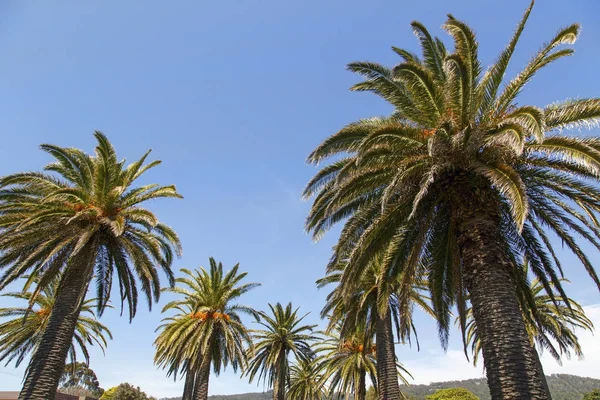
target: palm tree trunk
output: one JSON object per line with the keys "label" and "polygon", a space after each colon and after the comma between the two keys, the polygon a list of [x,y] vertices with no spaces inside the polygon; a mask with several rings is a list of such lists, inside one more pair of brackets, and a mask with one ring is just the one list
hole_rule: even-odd
{"label": "palm tree trunk", "polygon": [[456,215],[458,242],[464,269],[463,279],[470,296],[475,321],[480,335],[485,368],[492,400],[511,399],[530,399],[543,400],[551,398],[536,352],[529,340],[525,327],[511,271],[514,267],[508,255],[500,228],[499,205],[495,195],[479,190],[471,190],[462,203],[466,205],[459,210]]}
{"label": "palm tree trunk", "polygon": [[194,400],[207,400],[208,396],[209,383],[211,362],[210,351],[207,351],[204,355],[198,371],[196,375],[196,380],[194,390]]}
{"label": "palm tree trunk", "polygon": [[359,381],[358,379],[357,387],[355,389],[356,393],[355,394],[355,399],[358,400],[365,400],[366,398],[366,372],[364,369],[360,371]]}
{"label": "palm tree trunk", "polygon": [[184,390],[182,398],[182,400],[193,400],[194,390],[194,386],[195,376],[194,372],[191,369],[186,372],[186,377],[184,386]]}
{"label": "palm tree trunk", "polygon": [[286,356],[285,351],[280,351],[277,363],[278,367],[277,376],[277,380],[275,383],[273,390],[273,400],[285,400],[286,376],[287,378],[286,364]]}
{"label": "palm tree trunk", "polygon": [[28,367],[22,390],[19,395],[20,400],[55,399],[59,381],[64,371],[65,363],[75,330],[81,309],[93,271],[93,262],[95,254],[93,250],[84,248],[65,271],[58,289],[54,306],[49,317],[48,324],[43,334],[39,345],[32,357]]}
{"label": "palm tree trunk", "polygon": [[376,344],[377,364],[378,398],[381,400],[398,400],[400,397],[400,393],[396,363],[393,332],[392,326],[391,312],[389,308],[383,317],[376,313]]}

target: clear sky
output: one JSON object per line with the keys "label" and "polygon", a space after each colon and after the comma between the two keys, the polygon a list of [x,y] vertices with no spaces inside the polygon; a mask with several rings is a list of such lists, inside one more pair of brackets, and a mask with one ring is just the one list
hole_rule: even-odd
{"label": "clear sky", "polygon": [[[308,153],[324,138],[355,119],[389,113],[389,106],[373,95],[347,91],[358,79],[344,69],[353,60],[370,60],[392,65],[398,60],[389,47],[393,45],[419,50],[408,23],[415,18],[425,23],[433,33],[448,39],[440,27],[449,12],[469,23],[478,33],[481,60],[488,66],[507,42],[528,0],[488,1],[313,0],[293,1],[258,0],[184,1],[63,1],[50,2],[0,1],[0,175],[41,168],[50,159],[36,147],[45,142],[93,151],[93,130],[105,132],[121,156],[133,161],[149,148],[164,164],[148,173],[148,180],[163,184],[175,184],[186,199],[157,201],[150,206],[162,220],[175,228],[183,240],[184,256],[173,265],[175,270],[206,265],[210,255],[230,266],[239,261],[249,280],[263,285],[246,296],[245,303],[264,310],[269,302],[291,302],[310,314],[308,320],[319,324],[318,314],[327,291],[315,289],[314,281],[321,276],[337,233],[336,229],[315,245],[302,229],[310,203],[301,201],[301,190],[316,169],[303,163]],[[559,28],[576,21],[584,25],[575,56],[559,62],[540,73],[522,94],[521,102],[542,105],[570,97],[599,96],[600,4],[594,0],[545,0],[536,5],[508,73],[512,76]],[[101,319],[115,334],[105,356],[93,349],[91,364],[105,389],[125,381],[140,386],[148,393],[159,397],[181,395],[182,383],[169,379],[152,364],[154,332],[160,321],[163,300],[149,313],[142,304],[133,323],[111,311]],[[457,332],[453,333],[450,351],[445,355],[438,344],[434,323],[420,314],[416,319],[423,349],[398,347],[398,355],[418,383],[481,376],[481,367],[473,368],[464,360]],[[581,268],[569,254],[563,254],[573,297],[585,305],[600,327],[600,297]],[[574,373],[600,378],[600,345],[590,335],[583,338],[586,361],[572,361],[562,367],[545,359],[546,372]],[[263,390],[228,371],[211,380],[211,395]],[[24,370],[1,366],[0,390],[18,390]],[[0,305],[13,304],[0,298]]]}

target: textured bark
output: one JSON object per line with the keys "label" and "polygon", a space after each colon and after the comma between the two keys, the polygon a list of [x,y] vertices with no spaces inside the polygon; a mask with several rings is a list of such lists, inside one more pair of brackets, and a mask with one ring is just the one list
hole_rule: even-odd
{"label": "textured bark", "polygon": [[277,364],[279,369],[276,373],[277,375],[277,380],[275,383],[273,390],[273,400],[285,400],[285,393],[287,373],[285,369],[286,364],[286,355],[285,351],[281,351],[279,355],[278,354],[278,359]]}
{"label": "textured bark", "polygon": [[182,398],[182,400],[193,400],[194,391],[195,375],[193,371],[189,369],[186,373],[186,377],[184,386],[184,390]]}
{"label": "textured bark", "polygon": [[382,317],[376,312],[376,343],[377,365],[378,397],[381,400],[396,400],[400,398],[400,393],[396,363],[391,313],[388,307],[387,313]]}
{"label": "textured bark", "polygon": [[460,203],[466,205],[457,211],[456,217],[459,248],[463,262],[463,279],[470,296],[475,321],[481,341],[485,368],[492,400],[511,399],[529,399],[544,400],[550,397],[537,353],[528,338],[511,273],[513,266],[506,250],[499,227],[500,220],[498,199],[486,190],[469,190]]}
{"label": "textured bark", "polygon": [[358,400],[365,400],[366,398],[366,371],[362,370],[360,373],[359,379],[355,394],[355,399]]}
{"label": "textured bark", "polygon": [[59,382],[64,370],[66,358],[73,339],[76,326],[81,309],[82,301],[85,297],[89,283],[91,279],[93,270],[93,253],[84,249],[80,251],[81,257],[77,257],[66,271],[62,278],[62,283],[57,291],[55,304],[51,312],[46,330],[42,334],[41,342],[32,357],[29,365],[22,390],[19,395],[19,400],[28,400],[55,399]]}
{"label": "textured bark", "polygon": [[209,383],[210,373],[211,359],[209,352],[205,357],[204,355],[198,371],[196,375],[196,379],[194,391],[194,400],[207,400],[208,396]]}

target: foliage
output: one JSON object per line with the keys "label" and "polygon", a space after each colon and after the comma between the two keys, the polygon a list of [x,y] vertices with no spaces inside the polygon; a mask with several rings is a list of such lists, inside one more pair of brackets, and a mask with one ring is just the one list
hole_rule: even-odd
{"label": "foliage", "polygon": [[64,394],[80,397],[86,397],[94,399],[101,397],[105,390],[101,389],[97,391],[89,390],[84,387],[80,386],[74,386],[62,387],[62,386],[58,388],[58,392]]}
{"label": "foliage", "polygon": [[123,383],[115,387],[108,389],[100,398],[100,400],[156,400],[154,397],[146,395],[139,387],[135,387],[128,383]]}
{"label": "foliage", "polygon": [[365,400],[377,400],[378,396],[377,395],[377,391],[375,387],[376,386],[370,386],[367,390]]}
{"label": "foliage", "polygon": [[463,23],[450,16],[444,27],[455,39],[456,51],[450,55],[440,40],[432,38],[420,23],[412,23],[423,48],[423,60],[402,49],[395,49],[402,61],[392,69],[370,62],[352,62],[347,68],[366,78],[352,90],[374,92],[395,107],[391,117],[367,119],[352,123],[321,143],[307,159],[314,164],[333,158],[332,163],[322,168],[309,183],[304,192],[305,198],[316,197],[305,227],[318,239],[334,224],[347,219],[328,268],[334,271],[339,260],[350,254],[342,279],[345,292],[350,293],[375,255],[384,253],[384,269],[389,277],[404,274],[405,280],[425,269],[438,322],[441,341],[446,346],[452,306],[456,304],[464,332],[466,289],[460,275],[461,256],[458,251],[456,213],[464,205],[462,196],[475,190],[489,191],[498,202],[505,242],[515,260],[512,270],[522,301],[532,301],[518,260],[526,256],[533,272],[552,297],[551,284],[566,299],[557,271],[563,270],[543,226],[553,233],[576,255],[600,289],[600,282],[590,260],[581,250],[572,233],[576,233],[600,249],[600,231],[593,225],[599,209],[600,189],[589,182],[600,178],[600,138],[579,139],[554,132],[564,128],[593,125],[600,119],[600,99],[571,100],[542,108],[516,105],[517,96],[537,71],[556,60],[572,53],[572,49],[558,49],[562,45],[573,43],[579,34],[579,25],[573,25],[563,29],[539,52],[518,76],[502,87],[503,76],[528,15],[528,10],[513,40],[483,77],[473,32]]}
{"label": "foliage", "polygon": [[441,389],[432,395],[426,396],[426,400],[479,400],[479,397],[478,397],[468,390],[463,388],[452,388],[448,389]]}
{"label": "foliage", "polygon": [[325,394],[325,386],[318,365],[314,360],[310,361],[300,359],[291,365],[290,370],[290,379],[289,386],[285,397],[291,400],[320,400],[324,398]]}
{"label": "foliage", "polygon": [[597,389],[585,394],[583,398],[583,400],[600,400],[600,389]]}
{"label": "foliage", "polygon": [[323,379],[327,381],[329,386],[329,396],[339,393],[343,394],[344,398],[352,398],[353,394],[358,393],[366,389],[367,377],[373,386],[377,386],[377,363],[373,333],[368,333],[363,329],[358,328],[344,338],[340,336],[341,327],[338,325],[326,336],[325,340],[317,344],[315,348],[318,354],[317,360],[319,367],[323,372]]}
{"label": "foliage", "polygon": [[[532,344],[537,344],[539,351],[547,350],[560,364],[562,355],[571,358],[571,349],[582,360],[583,352],[574,331],[575,328],[592,331],[594,327],[592,321],[588,319],[581,305],[572,299],[564,299],[559,295],[552,299],[537,279],[531,283],[531,290],[534,297],[535,312],[529,308],[527,304],[522,304],[526,326]],[[474,355],[473,363],[477,365],[478,357],[481,351],[481,345],[476,325],[472,315],[472,309],[468,308],[467,313],[467,342],[471,344],[471,349]],[[561,282],[567,281],[561,278]]]}
{"label": "foliage", "polygon": [[[55,297],[60,279],[56,279],[45,287],[36,295],[32,292],[5,293],[1,296],[27,301],[29,305],[25,307],[16,307],[0,308],[0,317],[11,317],[12,319],[0,323],[0,361],[6,360],[6,365],[14,361],[17,368],[26,356],[36,349],[39,344],[42,335],[48,323],[50,312],[55,305]],[[89,355],[87,346],[96,344],[104,351],[107,345],[107,337],[112,339],[112,335],[106,326],[97,321],[94,309],[97,299],[87,299],[83,303],[73,339],[69,352],[69,358],[73,364],[76,360],[77,348],[84,357],[85,362],[89,364]]]}
{"label": "foliage", "polygon": [[64,372],[59,383],[61,386],[60,391],[63,393],[98,398],[103,394],[104,390],[100,387],[99,382],[95,373],[87,364],[77,362],[77,363],[66,364]]}
{"label": "foliage", "polygon": [[252,352],[252,341],[249,333],[240,318],[241,313],[258,317],[258,313],[249,306],[234,303],[238,298],[260,285],[256,283],[239,284],[248,274],[239,272],[239,263],[225,274],[222,263],[218,263],[211,257],[209,271],[203,268],[193,271],[182,269],[184,276],[176,279],[178,286],[166,290],[182,297],[170,302],[163,307],[163,312],[174,310],[177,314],[163,319],[163,323],[157,329],[160,333],[155,341],[156,350],[155,363],[168,369],[168,375],[176,375],[179,369],[195,375],[203,361],[212,366],[215,373],[219,374],[224,367],[231,363],[234,370],[247,364],[247,352]]}
{"label": "foliage", "polygon": [[308,314],[300,317],[297,309],[293,309],[291,302],[284,307],[279,302],[274,305],[269,304],[272,316],[263,311],[259,312],[261,320],[257,322],[265,329],[253,330],[254,350],[247,369],[245,372],[251,382],[255,379],[265,382],[268,387],[277,391],[286,386],[289,379],[289,371],[290,367],[288,358],[291,353],[296,360],[308,362],[313,359],[314,353],[310,343],[320,339],[311,333],[316,326],[301,323]]}
{"label": "foliage", "polygon": [[[403,342],[407,341],[411,344],[411,330],[418,344],[418,335],[412,319],[414,304],[430,315],[434,314],[424,294],[426,286],[421,279],[417,279],[408,286],[400,278],[384,276],[381,266],[381,257],[376,257],[360,277],[360,281],[350,295],[345,296],[339,283],[345,267],[345,261],[341,262],[334,272],[330,272],[323,278],[317,281],[318,288],[333,283],[338,284],[327,297],[327,301],[321,313],[323,318],[330,314],[328,331],[336,330],[337,340],[333,337],[333,343],[324,343],[329,347],[321,364],[326,371],[325,375],[335,383],[330,386],[330,393],[341,391],[347,397],[352,393],[360,393],[359,397],[364,395],[367,374],[373,385],[386,385],[386,376],[397,381],[398,376],[406,383],[405,375],[410,375],[392,354],[392,360],[396,360],[397,374],[393,372],[375,377],[374,373],[381,374],[377,369],[376,347],[384,343],[383,347],[394,348],[391,320],[396,327],[396,336]],[[386,315],[391,315],[388,339],[377,337],[377,326],[387,319]],[[385,340],[389,341],[385,347]]]}
{"label": "foliage", "polygon": [[[387,277],[381,267],[382,261],[381,257],[376,257],[360,277],[360,281],[356,284],[351,294],[344,295],[340,282],[344,274],[345,262],[341,261],[334,271],[329,272],[325,277],[318,280],[316,285],[320,288],[330,284],[336,284],[335,288],[328,294],[325,305],[321,313],[322,318],[329,317],[328,331],[335,328],[339,330],[340,337],[344,338],[348,334],[352,335],[357,328],[374,335],[376,330],[376,313],[383,314],[390,309],[394,318],[397,337],[403,342],[411,343],[411,331],[418,343],[418,335],[412,319],[415,304],[428,315],[435,315],[427,301],[428,297],[424,295],[427,287],[423,279],[417,279],[407,286],[400,289],[403,283],[401,277]],[[395,318],[400,314],[404,318]]]}
{"label": "foliage", "polygon": [[78,149],[64,148],[45,143],[40,147],[56,159],[47,165],[44,173],[36,172],[18,173],[0,178],[0,247],[3,251],[0,267],[6,270],[0,278],[0,290],[33,269],[25,289],[35,281],[37,287],[34,296],[57,278],[61,272],[76,265],[75,259],[84,255],[94,261],[89,266],[95,270],[97,309],[100,316],[108,304],[113,280],[113,272],[117,273],[122,303],[128,305],[130,320],[135,315],[138,299],[138,283],[150,306],[159,298],[160,284],[156,266],[160,266],[172,285],[174,280],[170,267],[175,253],[180,255],[181,247],[177,235],[171,228],[159,222],[155,214],[139,206],[153,199],[168,197],[181,198],[174,186],[160,186],[155,184],[133,187],[135,182],[142,174],[161,163],[156,161],[145,164],[149,151],[140,159],[124,167],[124,160],[119,161],[112,145],[102,133],[95,132],[97,143],[95,156],[91,156]]}

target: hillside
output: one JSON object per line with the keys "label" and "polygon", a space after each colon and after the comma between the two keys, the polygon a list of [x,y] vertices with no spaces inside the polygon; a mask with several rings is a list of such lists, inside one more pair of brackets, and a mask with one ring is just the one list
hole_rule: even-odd
{"label": "hillside", "polygon": [[[584,394],[600,387],[600,379],[595,379],[563,374],[554,374],[547,377],[553,400],[581,400]],[[433,393],[439,389],[462,387],[469,390],[478,396],[483,400],[489,400],[490,398],[486,382],[484,378],[480,379],[473,379],[461,381],[439,382],[426,385],[412,385],[402,390],[416,399],[424,399],[426,395]]]}
{"label": "hillside", "polygon": [[[563,374],[554,374],[547,377],[553,400],[581,400],[584,394],[595,389],[600,389],[600,379],[596,379]],[[439,389],[459,387],[466,388],[484,400],[490,399],[485,379],[471,379],[462,381],[437,382],[427,385],[413,385],[409,387],[403,387],[402,390],[414,399],[421,400],[427,395],[432,393]],[[270,400],[272,397],[271,392],[263,392],[261,393],[250,393],[234,395],[227,395],[209,396],[209,400]],[[163,400],[179,400],[182,398],[177,397]]]}

